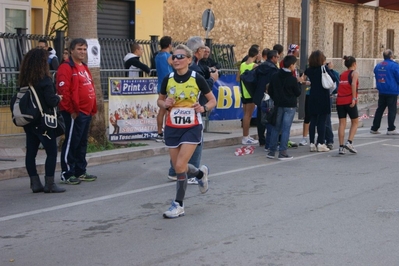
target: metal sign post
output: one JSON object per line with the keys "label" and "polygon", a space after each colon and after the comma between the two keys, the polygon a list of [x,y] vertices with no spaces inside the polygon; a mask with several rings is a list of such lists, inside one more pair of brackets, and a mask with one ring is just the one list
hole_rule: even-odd
{"label": "metal sign post", "polygon": [[[202,19],[202,25],[204,29],[206,32],[206,38],[208,47],[211,48],[211,40],[207,37],[209,37],[209,32],[214,28],[215,22],[215,17],[213,12],[211,9],[207,9],[203,12]],[[230,134],[232,133],[230,132],[220,132],[210,131],[209,128],[209,112],[207,112],[205,117],[203,117],[205,127],[204,132],[211,133]]]}

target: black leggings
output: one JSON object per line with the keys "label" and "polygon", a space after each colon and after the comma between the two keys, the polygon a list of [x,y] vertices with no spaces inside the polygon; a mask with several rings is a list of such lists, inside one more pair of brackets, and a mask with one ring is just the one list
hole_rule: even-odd
{"label": "black leggings", "polygon": [[56,166],[57,154],[57,144],[56,140],[55,129],[47,130],[47,137],[42,135],[43,131],[40,127],[26,126],[24,128],[26,135],[26,152],[25,163],[27,171],[30,176],[38,176],[36,165],[36,157],[40,143],[42,143],[46,153],[45,168],[45,176],[54,176]]}
{"label": "black leggings", "polygon": [[[316,146],[318,143],[323,144],[325,143],[326,121],[328,115],[327,114],[324,114],[320,115],[312,115],[310,120],[309,133],[310,143],[314,143]],[[317,133],[318,135],[316,144],[315,141],[316,126],[317,128]]]}

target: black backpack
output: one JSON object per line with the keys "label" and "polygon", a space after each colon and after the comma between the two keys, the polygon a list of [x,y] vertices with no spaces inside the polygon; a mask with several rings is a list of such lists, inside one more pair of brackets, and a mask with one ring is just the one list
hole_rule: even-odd
{"label": "black backpack", "polygon": [[10,107],[12,116],[12,121],[16,126],[21,127],[28,125],[34,121],[38,120],[41,115],[38,107],[36,98],[29,86],[27,86],[19,89],[19,90],[12,98],[10,103]]}
{"label": "black backpack", "polygon": [[276,112],[273,99],[269,96],[265,94],[265,95],[261,102],[261,122],[264,126],[265,125],[268,123],[273,124],[273,120],[275,117],[273,118],[274,112]]}
{"label": "black backpack", "polygon": [[242,82],[245,86],[248,92],[251,96],[253,99],[257,86],[257,77],[256,68],[251,70],[247,70],[239,76]]}

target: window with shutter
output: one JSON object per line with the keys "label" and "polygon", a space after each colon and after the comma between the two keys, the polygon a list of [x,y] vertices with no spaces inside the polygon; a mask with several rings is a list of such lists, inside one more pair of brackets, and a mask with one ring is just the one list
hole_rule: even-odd
{"label": "window with shutter", "polygon": [[296,44],[300,45],[300,19],[298,18],[290,18],[292,17],[288,18],[287,38],[287,47],[291,44]]}
{"label": "window with shutter", "polygon": [[343,38],[344,24],[340,23],[334,23],[333,36],[333,57],[336,58],[342,58],[343,56]]}
{"label": "window with shutter", "polygon": [[392,49],[390,50],[394,51],[394,30],[392,29],[388,29],[387,31],[387,35],[386,48],[388,49]]}

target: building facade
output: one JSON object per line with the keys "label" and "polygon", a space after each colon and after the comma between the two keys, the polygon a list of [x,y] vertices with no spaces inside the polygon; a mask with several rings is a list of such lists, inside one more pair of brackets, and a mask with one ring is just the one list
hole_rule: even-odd
{"label": "building facade", "polygon": [[[130,39],[141,39],[148,40],[150,35],[163,35],[163,0],[152,0],[148,1],[144,0],[102,0],[98,12],[98,17],[97,21],[99,37]],[[24,28],[28,34],[44,35],[48,11],[47,0],[0,0],[0,32],[17,33],[16,28]],[[68,0],[52,1],[56,3],[52,7],[52,11],[50,22],[50,29],[54,27],[59,27],[62,23],[55,23],[60,19],[56,13],[57,13],[63,3]]]}
{"label": "building facade", "polygon": [[[206,32],[202,27],[201,18],[204,11],[209,8],[215,13],[215,28],[210,32],[209,36],[214,42],[236,44],[236,56],[240,58],[245,55],[251,44],[257,43],[263,48],[272,48],[274,44],[279,43],[286,47],[291,43],[300,44],[301,6],[302,0],[264,0],[252,1],[230,0],[187,0],[183,2],[178,0],[134,0],[130,1],[114,0],[103,0],[99,10],[97,22],[99,37],[139,39],[146,40],[152,35],[162,36],[169,35],[178,41],[184,41],[195,35],[205,37]],[[399,42],[396,37],[399,27],[399,1],[383,0],[372,1],[366,0],[310,0],[309,25],[309,52],[316,49],[323,50],[328,58],[339,58],[345,55],[352,55],[358,58],[380,58],[382,50],[389,48],[395,51],[399,51]],[[44,30],[48,11],[47,1],[39,0],[0,0],[0,32],[16,32],[15,28],[26,28],[28,34],[44,34]],[[50,27],[58,20],[57,14],[52,13]],[[56,1],[58,5],[63,1]]]}
{"label": "building facade", "polygon": [[[274,44],[279,43],[286,47],[291,43],[300,44],[301,4],[303,0],[266,0],[250,1],[228,0],[187,0],[183,3],[177,0],[164,0],[164,35],[169,35],[178,40],[184,40],[193,35],[205,36],[205,31],[201,25],[202,12],[209,8],[215,13],[215,26],[208,36],[215,42],[236,44],[236,56],[241,59],[246,53],[251,44],[257,43],[263,48],[272,48]],[[382,8],[378,1],[346,0],[339,1],[331,0],[310,0],[309,25],[309,52],[318,49],[323,50],[328,58],[340,58],[344,55],[352,55],[358,58],[381,58],[381,53],[384,49],[389,48],[395,51],[399,51],[399,42],[396,37],[399,27],[399,8],[397,3],[390,5],[386,4]],[[379,2],[387,3],[396,1],[379,0]]]}

